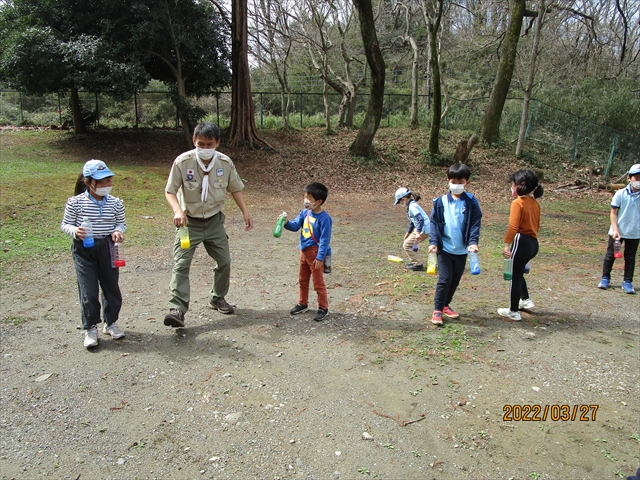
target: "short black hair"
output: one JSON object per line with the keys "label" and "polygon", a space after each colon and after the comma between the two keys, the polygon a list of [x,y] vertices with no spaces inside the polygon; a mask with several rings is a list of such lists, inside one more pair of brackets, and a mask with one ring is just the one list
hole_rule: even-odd
{"label": "short black hair", "polygon": [[193,137],[195,138],[199,136],[207,139],[211,139],[220,140],[221,136],[219,127],[215,124],[211,122],[204,122],[197,125],[194,130]]}
{"label": "short black hair", "polygon": [[322,200],[323,204],[325,203],[328,195],[328,191],[327,187],[322,184],[323,183],[315,182],[308,185],[304,188],[305,193],[309,193],[316,200]]}
{"label": "short black hair", "polygon": [[447,175],[447,179],[457,179],[455,180],[465,179],[468,181],[470,178],[471,173],[469,167],[466,165],[461,163],[457,163],[450,166]]}

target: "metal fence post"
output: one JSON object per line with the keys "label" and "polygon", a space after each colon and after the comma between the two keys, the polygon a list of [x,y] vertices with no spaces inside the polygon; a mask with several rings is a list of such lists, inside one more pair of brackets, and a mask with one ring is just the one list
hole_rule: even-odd
{"label": "metal fence post", "polygon": [[24,119],[23,116],[23,97],[22,92],[20,92],[19,101],[19,110],[18,121],[18,125],[20,125],[22,124]]}
{"label": "metal fence post", "polygon": [[392,95],[388,94],[387,115],[388,123],[388,126],[390,126],[390,119],[391,101],[391,96]]}
{"label": "metal fence post", "polygon": [[138,91],[134,90],[134,100],[135,120],[135,128],[137,129],[139,125],[139,121],[137,105],[137,92]]}
{"label": "metal fence post", "polygon": [[579,132],[580,122],[580,117],[578,117],[575,130],[574,137],[573,153],[572,157],[572,161],[576,161],[575,160],[577,156],[577,148]]}
{"label": "metal fence post", "polygon": [[94,124],[95,128],[99,126],[99,109],[98,98],[98,94],[96,91],[95,96],[95,100],[96,114],[96,118]]}
{"label": "metal fence post", "polygon": [[609,174],[612,163],[614,158],[617,145],[618,141],[618,134],[614,132],[613,142],[608,162],[604,175],[605,178],[607,178]]}
{"label": "metal fence post", "polygon": [[304,127],[303,126],[303,94],[304,93],[300,92],[300,114],[300,128]]}
{"label": "metal fence post", "polygon": [[218,127],[220,124],[219,105],[219,92],[216,92],[216,106],[217,122]]}
{"label": "metal fence post", "polygon": [[260,130],[262,130],[263,126],[263,95],[261,91],[260,94],[260,117]]}
{"label": "metal fence post", "polygon": [[530,132],[532,125],[534,113],[535,105],[535,100],[531,100],[530,103],[530,113],[526,129],[525,128],[525,132],[524,139],[526,140]]}
{"label": "metal fence post", "polygon": [[62,115],[60,95],[60,92],[57,93],[58,104],[59,122],[62,126]]}

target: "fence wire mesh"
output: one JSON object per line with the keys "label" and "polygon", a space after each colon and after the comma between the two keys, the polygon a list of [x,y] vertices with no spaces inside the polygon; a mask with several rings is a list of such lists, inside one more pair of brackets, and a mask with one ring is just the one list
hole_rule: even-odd
{"label": "fence wire mesh", "polygon": [[[640,137],[619,132],[536,100],[532,99],[525,140],[525,153],[532,155],[541,154],[556,154],[563,163],[572,168],[589,168],[608,177],[618,177],[624,174],[631,164],[640,163]],[[84,120],[87,126],[95,128],[177,128],[179,124],[176,109],[167,91],[140,91],[127,100],[118,101],[108,94],[80,92]],[[0,91],[0,124],[57,125],[72,123],[69,95],[64,93],[39,96],[29,96],[13,91]],[[450,98],[442,128],[470,132],[479,131],[487,98],[462,99]],[[289,124],[295,127],[326,126],[324,99],[322,93],[291,93],[289,100]],[[280,92],[253,92],[257,128],[281,128],[283,107]],[[214,121],[224,128],[229,125],[231,116],[231,92],[221,92],[191,100],[207,113],[206,120]],[[396,127],[409,125],[411,96],[407,94],[386,94],[381,126]],[[506,101],[501,119],[500,132],[503,140],[514,144],[517,139],[523,105],[522,99],[511,98]],[[359,93],[354,106],[353,127],[359,127],[367,110],[369,93]],[[428,95],[420,95],[418,101],[418,119],[421,126],[428,127],[431,121],[430,101]],[[341,96],[335,93],[328,95],[328,106],[332,128],[337,127]]]}

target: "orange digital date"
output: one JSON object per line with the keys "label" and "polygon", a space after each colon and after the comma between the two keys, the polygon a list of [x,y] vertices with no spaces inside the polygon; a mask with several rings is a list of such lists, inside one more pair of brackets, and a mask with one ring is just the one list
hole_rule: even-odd
{"label": "orange digital date", "polygon": [[547,421],[548,419],[552,421],[595,421],[597,411],[600,405],[560,405],[558,404],[541,406],[537,404],[531,405],[508,404],[503,406],[503,421]]}

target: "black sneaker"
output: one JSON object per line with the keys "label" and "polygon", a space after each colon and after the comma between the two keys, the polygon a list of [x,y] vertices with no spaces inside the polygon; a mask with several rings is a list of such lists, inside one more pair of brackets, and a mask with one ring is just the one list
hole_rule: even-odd
{"label": "black sneaker", "polygon": [[296,306],[291,309],[289,313],[292,315],[301,314],[299,313],[305,312],[308,308],[308,306],[306,305],[296,304]]}
{"label": "black sneaker", "polygon": [[226,302],[224,298],[218,298],[218,299],[214,301],[212,299],[209,303],[210,307],[217,310],[224,314],[231,314],[235,311],[234,310],[233,306],[232,306]]}
{"label": "black sneaker", "polygon": [[424,271],[424,266],[421,264],[408,264],[406,268],[413,271]]}
{"label": "black sneaker", "polygon": [[328,314],[328,309],[320,309],[320,307],[317,311],[316,315],[314,316],[314,320],[317,321],[322,321]]}
{"label": "black sneaker", "polygon": [[177,309],[170,309],[170,313],[165,316],[164,321],[164,325],[176,328],[181,328],[185,326],[185,321],[183,312]]}

